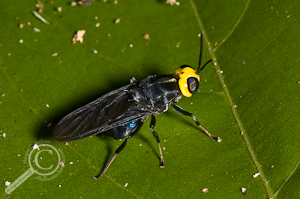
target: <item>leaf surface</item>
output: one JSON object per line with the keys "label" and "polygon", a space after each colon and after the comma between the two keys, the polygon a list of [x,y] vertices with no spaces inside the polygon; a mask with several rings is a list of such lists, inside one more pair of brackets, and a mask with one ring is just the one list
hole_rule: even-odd
{"label": "leaf surface", "polygon": [[[299,127],[299,47],[299,13],[297,0],[290,3],[263,1],[195,1],[189,0],[172,6],[162,1],[111,1],[95,1],[89,6],[71,6],[69,1],[44,1],[45,8],[41,14],[50,24],[45,24],[32,14],[36,9],[34,2],[18,1],[14,3],[5,0],[0,3],[1,28],[0,35],[0,124],[1,174],[3,181],[15,182],[29,167],[28,161],[35,160],[29,154],[34,143],[48,143],[64,154],[64,166],[57,175],[45,176],[34,174],[8,195],[3,190],[0,196],[15,198],[155,198],[296,198],[300,196],[298,185],[300,144]],[[98,174],[122,141],[95,136],[66,144],[53,140],[52,133],[54,126],[65,115],[104,94],[127,84],[133,75],[138,81],[152,74],[170,74],[182,64],[187,64],[197,68],[199,52],[199,32],[204,31],[204,51],[202,62],[213,59],[214,64],[209,64],[201,73],[199,92],[190,98],[183,97],[178,104],[187,111],[192,112],[209,132],[224,139],[220,144],[211,140],[194,124],[192,119],[178,114],[170,108],[166,113],[156,116],[157,121],[155,129],[159,135],[165,160],[165,169],[159,168],[159,153],[157,144],[149,128],[149,118],[137,135],[128,141],[126,148],[119,154],[103,177],[95,181],[91,177]],[[82,43],[72,44],[73,34],[79,30],[86,30]],[[38,162],[44,167],[53,164],[53,157],[46,154]],[[247,189],[247,197],[240,191],[243,187]],[[252,175],[259,172],[260,176],[255,179]],[[202,188],[208,188],[208,193],[201,192]],[[150,40],[142,37],[149,33]],[[62,8],[62,12],[57,11],[58,6]]]}

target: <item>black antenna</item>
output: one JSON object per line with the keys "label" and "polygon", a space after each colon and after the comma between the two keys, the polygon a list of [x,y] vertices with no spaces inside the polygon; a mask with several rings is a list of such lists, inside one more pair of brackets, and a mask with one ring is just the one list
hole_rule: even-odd
{"label": "black antenna", "polygon": [[204,65],[199,71],[198,73],[198,70],[196,74],[199,74],[203,69],[206,65],[212,61],[212,59],[208,61],[204,64]]}
{"label": "black antenna", "polygon": [[199,61],[198,68],[196,74],[198,75],[204,68],[208,63],[212,61],[213,60],[210,60],[204,64],[204,66],[200,69],[202,57],[203,45],[202,31],[199,33],[201,34],[200,43],[200,52]]}

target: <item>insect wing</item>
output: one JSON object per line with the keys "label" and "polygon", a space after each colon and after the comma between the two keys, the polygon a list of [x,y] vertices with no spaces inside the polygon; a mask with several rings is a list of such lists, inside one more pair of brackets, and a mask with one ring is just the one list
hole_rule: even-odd
{"label": "insect wing", "polygon": [[131,96],[127,91],[132,85],[127,85],[104,95],[101,97],[78,109],[72,112],[63,118],[57,125],[54,130],[54,138],[59,141],[68,141],[81,139],[89,136],[103,132],[121,125],[146,116],[150,114],[148,111],[143,111],[138,108],[136,103]]}

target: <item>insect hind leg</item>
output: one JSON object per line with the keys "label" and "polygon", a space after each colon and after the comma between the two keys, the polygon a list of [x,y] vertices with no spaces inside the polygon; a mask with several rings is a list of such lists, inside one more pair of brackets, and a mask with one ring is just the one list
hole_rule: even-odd
{"label": "insect hind leg", "polygon": [[154,131],[154,127],[156,123],[156,120],[154,115],[152,115],[151,118],[150,129],[158,144],[159,149],[160,153],[160,168],[164,168],[165,167],[164,164],[164,160],[160,144],[160,140],[157,133]]}
{"label": "insect hind leg", "polygon": [[116,157],[125,147],[128,141],[128,139],[132,138],[135,134],[139,131],[143,124],[143,121],[142,121],[138,123],[136,128],[135,131],[134,130],[131,134],[130,133],[126,139],[118,149],[117,147],[117,149],[106,165],[104,169],[96,176],[94,176],[92,177],[96,180],[103,175],[104,175],[104,174],[107,170]]}
{"label": "insect hind leg", "polygon": [[217,137],[215,137],[211,134],[203,127],[202,127],[197,119],[193,114],[188,112],[184,110],[180,107],[176,105],[172,104],[171,103],[172,108],[179,114],[192,117],[194,121],[208,136],[213,139],[217,141],[217,142],[221,142],[223,140],[219,137],[215,138]]}

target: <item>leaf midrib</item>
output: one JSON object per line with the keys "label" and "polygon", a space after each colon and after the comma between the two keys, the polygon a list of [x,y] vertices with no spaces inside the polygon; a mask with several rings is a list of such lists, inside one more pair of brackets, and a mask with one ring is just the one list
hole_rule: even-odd
{"label": "leaf midrib", "polygon": [[[273,198],[274,194],[271,189],[267,182],[266,177],[261,167],[260,166],[255,153],[249,139],[247,135],[246,129],[243,126],[237,111],[234,107],[234,104],[227,88],[223,76],[222,78],[222,74],[217,72],[218,79],[220,83],[220,84],[223,89],[232,111],[235,120],[241,132],[243,132],[243,138],[247,148],[254,163],[257,170],[260,174],[263,186],[264,186],[268,196],[268,198]],[[215,50],[216,52],[217,48],[212,48],[208,39],[205,34],[203,36],[204,40],[207,45],[210,56],[211,56],[214,63],[215,71],[220,71],[220,68],[215,55]],[[246,4],[244,9],[239,18],[232,29],[226,37],[220,44],[223,44],[227,39],[233,32],[240,22],[246,11],[248,7],[251,0],[249,0]],[[205,30],[202,22],[198,14],[197,9],[193,1],[194,0],[190,0],[190,3],[196,19],[199,26],[201,30]],[[220,47],[220,45],[217,46]]]}

